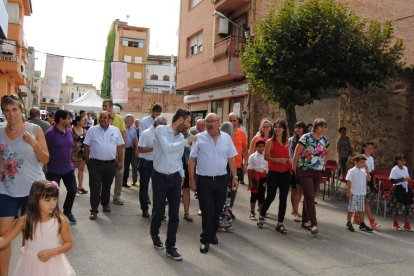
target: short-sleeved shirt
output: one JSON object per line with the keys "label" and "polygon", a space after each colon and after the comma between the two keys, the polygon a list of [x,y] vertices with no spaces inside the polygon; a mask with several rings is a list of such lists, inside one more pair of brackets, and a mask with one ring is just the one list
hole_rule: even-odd
{"label": "short-sleeved shirt", "polygon": [[197,134],[197,140],[193,143],[191,148],[190,157],[197,158],[196,174],[203,176],[219,176],[227,174],[227,169],[228,159],[231,158],[236,157],[238,153],[235,147],[231,138],[227,133],[220,131],[216,144],[210,134],[206,130],[204,132]]}
{"label": "short-sleeved shirt", "polygon": [[[155,129],[152,125],[149,129],[146,129],[141,135],[138,144],[139,147],[147,148],[148,147],[153,147],[153,143],[155,134]],[[139,153],[139,158],[142,158],[151,161],[153,161],[154,157],[154,152],[152,151],[153,152]]]}
{"label": "short-sleeved shirt", "polygon": [[74,145],[73,133],[71,128],[67,128],[65,132],[60,131],[55,125],[46,131],[45,136],[50,157],[49,158],[49,162],[47,167],[49,172],[62,175],[67,173],[73,170],[74,168],[72,161],[72,152]]}
{"label": "short-sleeved shirt", "polygon": [[137,133],[135,127],[131,126],[130,127],[126,129],[126,142],[125,144],[126,148],[132,148],[134,144],[134,141],[138,140]]}
{"label": "short-sleeved shirt", "polygon": [[103,129],[99,124],[90,128],[87,133],[83,144],[90,146],[89,158],[95,159],[103,161],[108,161],[116,159],[117,150],[117,146],[124,145],[123,138],[119,129],[111,125],[109,125],[107,129]]}
{"label": "short-sleeved shirt", "polygon": [[339,152],[339,157],[342,158],[346,158],[351,155],[352,155],[352,148],[349,137],[346,136],[345,138],[341,137],[338,140],[337,145]]}
{"label": "short-sleeved shirt", "polygon": [[112,121],[111,125],[117,127],[120,131],[121,132],[125,131],[126,129],[125,123],[121,115],[117,114],[115,114],[115,118]]}
{"label": "short-sleeved shirt", "polygon": [[257,151],[250,155],[248,162],[248,166],[247,169],[249,170],[253,170],[260,173],[265,172],[267,173],[268,171],[268,160],[267,162],[264,158],[264,154],[261,154]]}
{"label": "short-sleeved shirt", "polygon": [[29,122],[37,125],[40,126],[43,131],[43,133],[47,133],[45,132],[51,127],[50,123],[41,119],[31,119]]}
{"label": "short-sleeved shirt", "polygon": [[318,140],[310,133],[302,135],[299,141],[304,147],[301,153],[299,153],[298,167],[307,170],[307,169],[322,170],[324,165],[324,160],[327,153],[327,149],[329,146],[329,141],[323,136]]}
{"label": "short-sleeved shirt", "polygon": [[153,125],[155,119],[151,116],[153,115],[150,115],[145,117],[140,120],[140,132],[143,133],[143,131],[144,131],[149,128]]}
{"label": "short-sleeved shirt", "polygon": [[351,182],[351,190],[353,195],[366,195],[367,188],[367,179],[366,181],[367,174],[364,168],[358,168],[355,166],[349,170],[348,171],[345,179]]}
{"label": "short-sleeved shirt", "polygon": [[[408,170],[406,166],[403,166],[402,170],[401,167],[400,169],[397,165],[393,167],[390,174],[389,179],[398,179],[402,178],[409,177],[409,175]],[[401,181],[397,183],[394,183],[395,187],[397,185],[401,185],[405,188],[407,187],[408,183],[407,181]]]}
{"label": "short-sleeved shirt", "polygon": [[366,162],[368,169],[368,170],[371,174],[373,172],[375,168],[374,164],[374,160],[372,156],[368,156],[364,155],[366,158],[367,159]]}
{"label": "short-sleeved shirt", "polygon": [[243,130],[242,130],[239,128],[237,128],[232,139],[232,140],[237,151],[237,156],[235,157],[236,165],[237,168],[241,168],[242,167],[243,155],[243,147],[247,147],[247,140],[246,135]]}

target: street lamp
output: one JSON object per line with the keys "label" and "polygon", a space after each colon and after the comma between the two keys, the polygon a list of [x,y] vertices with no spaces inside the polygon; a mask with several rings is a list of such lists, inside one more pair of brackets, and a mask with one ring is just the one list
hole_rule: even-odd
{"label": "street lamp", "polygon": [[215,10],[212,15],[213,16],[219,17],[225,19],[244,32],[245,37],[248,37],[248,30],[245,29],[227,17],[222,13],[218,11]]}

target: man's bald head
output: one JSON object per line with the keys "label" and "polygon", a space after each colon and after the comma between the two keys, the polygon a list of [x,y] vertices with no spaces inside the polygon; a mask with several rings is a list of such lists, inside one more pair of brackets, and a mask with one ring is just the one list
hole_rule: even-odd
{"label": "man's bald head", "polygon": [[31,119],[39,119],[41,114],[40,113],[40,109],[36,107],[32,107],[30,110],[30,113],[29,114]]}

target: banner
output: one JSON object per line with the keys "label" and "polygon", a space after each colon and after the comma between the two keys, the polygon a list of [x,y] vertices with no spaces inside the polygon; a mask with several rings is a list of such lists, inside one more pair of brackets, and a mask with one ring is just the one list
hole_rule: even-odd
{"label": "banner", "polygon": [[126,63],[118,62],[112,62],[111,65],[111,72],[112,76],[111,85],[111,89],[112,101],[115,103],[127,103],[128,99],[128,93],[127,70],[127,65]]}
{"label": "banner", "polygon": [[59,103],[60,92],[61,88],[62,76],[64,57],[60,56],[52,55],[48,54],[47,56],[43,87],[42,88],[43,91],[42,96],[42,102]]}

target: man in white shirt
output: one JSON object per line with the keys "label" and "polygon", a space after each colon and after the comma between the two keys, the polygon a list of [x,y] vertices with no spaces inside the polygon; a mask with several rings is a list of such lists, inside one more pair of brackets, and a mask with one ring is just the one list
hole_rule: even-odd
{"label": "man in white shirt", "polygon": [[182,257],[177,251],[175,247],[179,218],[179,210],[181,195],[181,188],[184,178],[184,173],[182,159],[185,145],[186,145],[196,140],[196,136],[192,136],[185,139],[182,133],[186,128],[189,128],[191,119],[191,113],[183,109],[178,109],[174,115],[170,125],[162,126],[158,126],[155,130],[155,136],[153,144],[153,150],[154,154],[152,179],[153,197],[153,212],[150,232],[154,247],[161,250],[165,248],[159,237],[159,229],[164,216],[166,199],[168,200],[169,212],[168,226],[166,244],[166,252],[168,256],[177,261],[181,261]]}
{"label": "man in white shirt", "polygon": [[[219,117],[214,113],[209,113],[205,119],[207,130],[197,135],[197,141],[192,145],[188,167],[189,173],[190,186],[192,190],[197,189],[200,207],[202,214],[202,232],[200,236],[200,253],[208,253],[210,243],[217,244],[218,242],[216,235],[218,228],[219,218],[224,206],[230,174],[227,171],[227,164],[229,164],[232,180],[233,191],[237,191],[238,185],[237,169],[235,162],[235,156],[237,156],[237,151],[229,135],[219,130]],[[197,161],[196,174],[195,171],[195,164]],[[197,181],[195,176],[197,173]]]}
{"label": "man in white shirt", "polygon": [[92,220],[96,220],[98,212],[99,203],[101,203],[104,212],[111,212],[109,205],[111,185],[115,175],[116,170],[121,170],[123,166],[124,146],[124,140],[118,128],[110,125],[111,117],[111,113],[106,111],[102,111],[99,116],[99,124],[89,129],[84,140],[86,161],[89,173],[91,211],[90,218]]}
{"label": "man in white shirt", "polygon": [[143,133],[143,131],[151,127],[152,126],[155,119],[156,118],[161,115],[162,109],[161,105],[155,103],[151,110],[151,115],[145,117],[140,120],[140,133]]}
{"label": "man in white shirt", "polygon": [[155,134],[155,129],[160,125],[166,125],[167,121],[164,117],[160,116],[154,120],[153,126],[145,130],[141,135],[138,144],[139,164],[138,168],[140,175],[140,179],[139,198],[143,217],[147,218],[149,217],[148,208],[148,189],[149,183],[153,169],[153,142]]}

